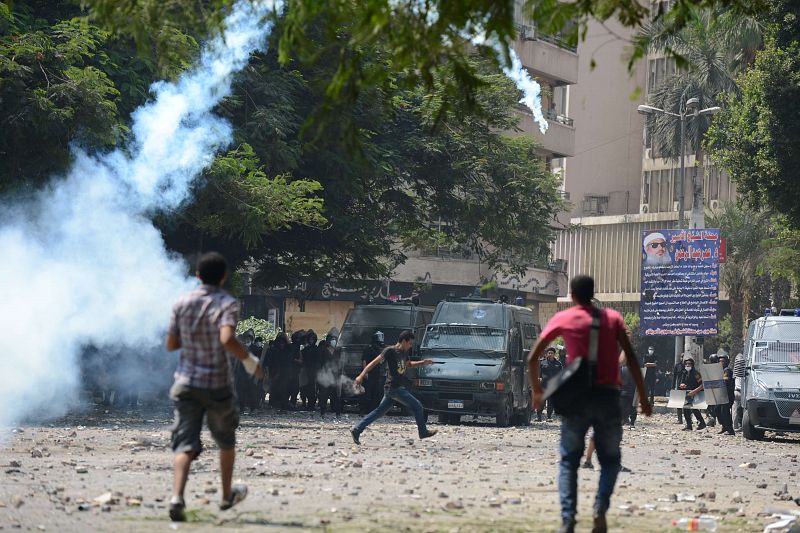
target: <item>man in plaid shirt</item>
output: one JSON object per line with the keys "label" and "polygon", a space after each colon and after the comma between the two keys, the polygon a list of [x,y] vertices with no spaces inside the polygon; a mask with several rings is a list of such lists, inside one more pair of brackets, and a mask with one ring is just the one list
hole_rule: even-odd
{"label": "man in plaid shirt", "polygon": [[222,485],[221,510],[227,510],[244,499],[247,493],[246,485],[231,486],[235,454],[235,431],[239,423],[239,413],[234,394],[228,352],[240,360],[249,374],[262,378],[263,372],[258,362],[236,338],[235,331],[239,313],[238,301],[221,288],[227,276],[227,265],[223,255],[210,251],[199,258],[196,274],[203,284],[180,298],[173,308],[166,343],[167,351],[181,350],[179,361],[170,395],[175,405],[175,422],[172,433],[172,448],[175,454],[174,467],[173,494],[169,508],[171,521],[185,521],[184,493],[191,462],[203,451],[200,436],[203,418],[206,414],[208,427],[220,450],[220,469]]}

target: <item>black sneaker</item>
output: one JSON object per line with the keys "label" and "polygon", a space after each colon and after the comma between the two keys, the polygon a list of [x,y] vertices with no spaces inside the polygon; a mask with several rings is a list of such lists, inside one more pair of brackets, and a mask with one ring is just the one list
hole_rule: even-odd
{"label": "black sneaker", "polygon": [[588,469],[592,469],[594,468],[593,464],[590,460],[586,460],[581,466],[581,468]]}
{"label": "black sneaker", "polygon": [[694,429],[690,426],[684,426],[686,427],[682,428],[682,431],[691,431]]}
{"label": "black sneaker", "polygon": [[727,430],[725,433],[727,435],[734,436],[737,434],[732,430]]}
{"label": "black sneaker", "polygon": [[355,429],[357,428],[351,428],[350,431],[353,441],[356,445],[360,445],[360,439],[359,441],[360,433]]}
{"label": "black sneaker", "polygon": [[607,527],[605,514],[595,514],[593,521],[593,527],[591,531],[593,533],[607,533]]}
{"label": "black sneaker", "polygon": [[709,425],[704,423],[705,424],[698,425],[697,430],[702,430],[704,429]]}
{"label": "black sneaker", "polygon": [[176,522],[182,522],[186,521],[185,510],[185,502],[181,499],[182,500],[170,502],[169,507],[169,516],[171,521]]}
{"label": "black sneaker", "polygon": [[434,430],[428,430],[426,434],[421,436],[420,437],[421,440],[435,436],[438,432],[438,430]]}
{"label": "black sneaker", "polygon": [[228,510],[242,501],[246,498],[248,490],[246,485],[242,484],[237,484],[232,487],[231,494],[229,498],[222,501],[219,505],[220,510]]}
{"label": "black sneaker", "polygon": [[575,529],[575,522],[576,521],[573,520],[569,521],[564,521],[561,526],[557,531],[557,533],[574,533]]}

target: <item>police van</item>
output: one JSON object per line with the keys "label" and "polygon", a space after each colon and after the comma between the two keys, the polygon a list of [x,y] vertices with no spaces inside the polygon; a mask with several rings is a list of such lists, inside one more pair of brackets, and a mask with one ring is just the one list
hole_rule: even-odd
{"label": "police van", "polygon": [[767,308],[764,316],[753,321],[749,325],[745,345],[745,373],[741,393],[741,402],[743,409],[742,431],[745,438],[751,440],[762,440],[766,430],[784,432],[800,432],[800,309],[781,310],[780,314]]}
{"label": "police van", "polygon": [[526,356],[541,331],[533,312],[530,308],[482,299],[469,299],[458,301],[445,301],[438,304],[431,323],[427,327],[419,349],[419,359],[432,359],[435,364],[417,368],[416,393],[427,413],[437,413],[440,423],[457,424],[464,415],[493,416],[500,427],[530,424],[531,416],[530,391]]}

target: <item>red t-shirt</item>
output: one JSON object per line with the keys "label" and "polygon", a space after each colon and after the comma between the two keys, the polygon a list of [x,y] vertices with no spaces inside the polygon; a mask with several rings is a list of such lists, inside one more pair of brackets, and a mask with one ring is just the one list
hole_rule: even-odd
{"label": "red t-shirt", "polygon": [[[591,306],[574,306],[554,315],[547,324],[541,334],[541,339],[545,342],[549,342],[560,336],[564,338],[567,352],[567,365],[577,357],[587,356],[589,351],[589,337],[592,320]],[[621,385],[619,358],[618,336],[620,331],[624,331],[624,322],[620,313],[610,309],[601,309],[599,338],[598,342],[597,369],[596,383],[602,385]]]}

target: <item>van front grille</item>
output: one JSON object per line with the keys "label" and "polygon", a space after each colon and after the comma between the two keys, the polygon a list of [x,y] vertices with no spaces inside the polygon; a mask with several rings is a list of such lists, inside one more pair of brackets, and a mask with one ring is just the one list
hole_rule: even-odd
{"label": "van front grille", "polygon": [[439,390],[456,391],[471,391],[477,389],[478,383],[474,381],[465,381],[443,380],[434,380],[434,387]]}

